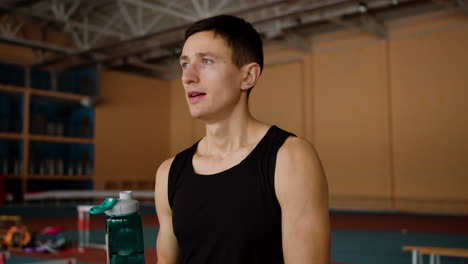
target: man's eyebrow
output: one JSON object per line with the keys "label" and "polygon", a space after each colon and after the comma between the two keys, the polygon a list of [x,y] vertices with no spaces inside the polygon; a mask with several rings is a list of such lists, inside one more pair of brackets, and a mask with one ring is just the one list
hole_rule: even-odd
{"label": "man's eyebrow", "polygon": [[207,51],[209,52],[203,52],[197,53],[197,56],[201,57],[208,56],[214,57],[216,58],[219,57],[214,54],[214,53]]}
{"label": "man's eyebrow", "polygon": [[[199,57],[209,56],[217,58],[219,57],[213,53],[208,51],[209,52],[200,52],[196,53],[196,56]],[[179,61],[184,60],[189,60],[188,56],[186,55],[182,55],[179,57]]]}

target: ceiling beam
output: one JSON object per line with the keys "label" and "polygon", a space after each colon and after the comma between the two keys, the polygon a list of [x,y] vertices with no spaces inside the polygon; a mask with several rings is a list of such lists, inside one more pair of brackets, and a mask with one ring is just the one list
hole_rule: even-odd
{"label": "ceiling beam", "polygon": [[166,65],[166,66],[151,64],[143,61],[137,58],[133,57],[127,59],[127,63],[133,65],[144,68],[153,70],[163,74],[171,74],[177,71],[176,65]]}
{"label": "ceiling beam", "polygon": [[134,22],[133,16],[130,15],[130,12],[127,7],[122,0],[117,0],[119,11],[130,30],[133,34],[137,33],[139,31],[135,21]]}
{"label": "ceiling beam", "polygon": [[345,28],[358,29],[373,36],[380,38],[387,38],[387,30],[385,26],[372,15],[368,13],[367,11],[360,13],[357,22],[354,22],[349,19],[346,19],[342,16],[332,17],[328,19],[333,24],[345,27]]}
{"label": "ceiling beam", "polygon": [[98,60],[97,61],[101,63],[107,63],[111,62],[115,60],[126,58],[131,56],[135,56],[150,51],[157,54],[157,58],[168,56],[172,55],[174,53],[166,49],[162,49],[163,46],[172,46],[177,44],[180,40],[178,39],[165,39],[164,41],[160,41],[157,43],[150,43],[152,44],[143,45],[140,49],[136,50],[120,52],[121,53],[116,53],[110,56],[105,57]]}
{"label": "ceiling beam", "polygon": [[82,23],[61,18],[54,18],[50,16],[47,16],[30,12],[24,10],[20,10],[0,3],[0,10],[3,10],[7,12],[12,13],[40,21],[44,21],[52,23],[59,24],[63,25],[67,23],[74,27],[79,28],[84,30],[88,30],[96,32],[117,38],[121,37],[121,33],[112,31],[113,30],[104,29],[101,27],[93,25]]}
{"label": "ceiling beam", "polygon": [[463,16],[468,16],[468,1],[466,0],[457,0],[454,2],[455,1],[443,0],[433,0],[433,2],[442,7],[446,9],[451,12],[458,14],[465,15]]}
{"label": "ceiling beam", "polygon": [[361,27],[364,31],[369,33],[370,34],[380,38],[386,38],[388,34],[387,30],[384,24],[377,19],[374,15],[368,13],[364,13],[359,16],[359,18]]}
{"label": "ceiling beam", "polygon": [[192,5],[194,8],[197,14],[197,17],[205,17],[206,15],[206,11],[205,13],[206,9],[205,11],[201,6],[201,5],[198,0],[191,0]]}
{"label": "ceiling beam", "polygon": [[198,18],[197,17],[190,14],[180,12],[171,8],[170,7],[170,2],[165,6],[153,3],[149,3],[140,1],[141,2],[136,2],[132,0],[118,0],[120,1],[124,1],[130,4],[139,5],[140,5],[145,8],[148,9],[155,11],[159,13],[163,13],[169,15],[183,19],[187,21],[194,21]]}
{"label": "ceiling beam", "polygon": [[101,7],[102,6],[115,2],[115,0],[85,0],[87,1],[82,0],[83,3],[82,3],[84,7],[80,9],[73,15],[72,14],[72,18],[79,18],[88,14],[95,9],[97,9]]}
{"label": "ceiling beam", "polygon": [[1,42],[18,45],[25,47],[32,48],[40,49],[42,50],[49,51],[61,54],[70,54],[74,52],[75,50],[68,48],[38,41],[24,39],[15,37],[7,36],[0,36],[0,42]]}
{"label": "ceiling beam", "polygon": [[220,0],[222,1],[218,1],[217,5],[215,6],[210,10],[208,11],[212,14],[210,15],[215,15],[219,13],[227,4],[230,1],[226,0]]}

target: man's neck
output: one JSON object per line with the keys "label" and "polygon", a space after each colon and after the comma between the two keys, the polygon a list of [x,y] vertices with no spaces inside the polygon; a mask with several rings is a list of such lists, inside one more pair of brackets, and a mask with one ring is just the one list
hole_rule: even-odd
{"label": "man's neck", "polygon": [[225,120],[219,122],[206,124],[206,136],[204,137],[200,151],[204,154],[209,155],[221,155],[235,151],[242,147],[247,145],[250,143],[253,132],[254,133],[257,121],[252,116],[248,115],[240,118]]}
{"label": "man's neck", "polygon": [[225,156],[242,148],[257,143],[260,134],[266,129],[267,125],[253,118],[250,112],[247,100],[240,100],[239,104],[232,108],[220,113],[215,117],[204,121],[205,123],[206,135],[200,142],[198,146],[197,153],[203,155]]}

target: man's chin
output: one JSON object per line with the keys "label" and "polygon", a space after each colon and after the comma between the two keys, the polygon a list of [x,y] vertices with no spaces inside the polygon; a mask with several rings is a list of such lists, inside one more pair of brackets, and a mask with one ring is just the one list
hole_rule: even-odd
{"label": "man's chin", "polygon": [[203,122],[207,122],[213,118],[209,118],[213,116],[208,115],[205,113],[201,114],[203,113],[191,113],[192,118],[195,119],[199,120]]}
{"label": "man's chin", "polygon": [[195,119],[198,119],[203,120],[203,116],[205,116],[201,113],[198,113],[190,112],[191,117]]}
{"label": "man's chin", "polygon": [[207,111],[202,111],[202,109],[200,109],[195,108],[193,109],[188,109],[190,110],[190,114],[192,118],[201,120],[202,121],[207,121],[205,122],[211,121],[216,118],[220,114],[213,109],[203,109]]}

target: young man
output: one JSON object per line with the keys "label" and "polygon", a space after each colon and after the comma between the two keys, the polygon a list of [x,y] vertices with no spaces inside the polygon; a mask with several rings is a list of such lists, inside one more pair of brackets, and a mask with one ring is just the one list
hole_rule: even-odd
{"label": "young man", "polygon": [[330,244],[327,182],[318,156],[310,143],[275,126],[268,125],[253,118],[249,111],[248,96],[260,76],[263,65],[263,54],[260,36],[250,24],[241,19],[230,16],[218,16],[199,21],[187,29],[185,42],[180,58],[180,64],[183,70],[182,79],[190,112],[193,117],[203,120],[206,125],[206,136],[189,148],[161,164],[156,174],[155,199],[160,228],[157,240],[158,263],[223,263],[256,264],[289,263],[306,263],[329,264]]}

